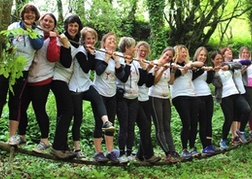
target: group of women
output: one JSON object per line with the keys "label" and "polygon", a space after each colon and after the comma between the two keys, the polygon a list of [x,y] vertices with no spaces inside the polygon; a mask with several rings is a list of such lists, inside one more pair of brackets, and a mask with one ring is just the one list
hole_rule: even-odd
{"label": "group of women", "polygon": [[[225,118],[222,130],[222,138],[220,142],[220,149],[227,150],[227,138],[230,128],[232,129],[232,140],[234,144],[247,142],[245,128],[248,122],[252,132],[251,106],[252,102],[252,86],[249,48],[242,48],[240,54],[240,60],[233,60],[231,48],[226,48],[212,53],[211,58],[212,67],[208,59],[208,53],[205,47],[199,47],[196,51],[192,62],[190,61],[188,49],[183,44],[165,48],[159,59],[148,61],[147,59],[151,52],[149,44],[144,41],[136,42],[132,37],[122,37],[117,44],[117,36],[113,33],[108,33],[103,36],[100,49],[96,50],[95,45],[98,39],[97,31],[89,27],[83,27],[81,20],[77,15],[70,15],[64,22],[64,33],[59,35],[56,29],[57,22],[55,16],[51,13],[46,13],[41,18],[36,6],[26,4],[20,12],[21,21],[10,24],[9,29],[21,28],[25,30],[32,29],[38,32],[36,38],[32,38],[27,35],[14,37],[11,42],[17,50],[17,56],[21,55],[27,58],[27,64],[23,70],[23,77],[17,80],[13,87],[14,93],[9,92],[9,127],[10,131],[8,145],[20,145],[26,143],[26,129],[28,124],[27,109],[31,101],[41,133],[40,143],[32,151],[40,153],[51,147],[51,154],[61,159],[74,158],[85,159],[80,146],[80,131],[83,115],[83,100],[90,100],[95,120],[93,138],[95,149],[94,161],[101,162],[125,163],[133,159],[132,151],[134,146],[135,130],[135,123],[139,129],[140,139],[137,153],[134,159],[153,163],[162,159],[154,154],[151,135],[152,118],[154,123],[157,141],[165,155],[165,160],[169,162],[177,161],[183,158],[189,158],[199,154],[195,145],[199,122],[199,134],[203,148],[202,153],[208,155],[219,151],[212,143],[212,121],[214,100],[208,83],[212,83],[215,87],[215,97],[220,104]],[[50,89],[54,93],[57,107],[57,121],[54,139],[51,146],[48,138],[49,130],[49,118],[46,112],[46,103]],[[182,124],[181,134],[182,154],[178,154],[175,147],[171,130],[171,101],[180,117]],[[1,113],[5,103],[8,90],[8,80],[1,74],[0,99],[0,107]],[[118,144],[118,153],[114,150],[114,133],[115,129],[113,125],[116,115],[119,123]],[[72,118],[73,118],[72,133],[72,138],[74,142],[74,151],[70,149],[67,139]],[[102,142],[103,132],[107,150],[106,154],[102,152]],[[95,71],[94,81],[90,77],[90,71]],[[34,23],[38,20],[39,26]]]}

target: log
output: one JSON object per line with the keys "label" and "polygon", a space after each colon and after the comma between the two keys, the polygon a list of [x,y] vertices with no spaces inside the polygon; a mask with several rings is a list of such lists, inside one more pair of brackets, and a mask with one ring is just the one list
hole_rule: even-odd
{"label": "log", "polygon": [[[229,151],[234,150],[240,147],[242,145],[238,146],[233,146],[227,149],[228,150],[223,150],[218,153],[215,153],[211,155],[200,155],[196,157],[187,159],[186,160],[182,160],[178,162],[170,163],[172,162],[167,162],[163,160],[162,160],[159,162],[154,163],[142,162],[132,161],[128,163],[124,164],[118,163],[119,164],[109,163],[111,162],[105,163],[99,163],[95,161],[90,160],[70,159],[60,159],[48,153],[36,153],[32,151],[22,148],[20,148],[16,146],[11,146],[6,143],[0,141],[0,149],[8,152],[13,151],[16,153],[20,153],[25,154],[31,156],[38,157],[46,159],[48,159],[59,162],[64,162],[76,164],[92,165],[99,166],[114,166],[123,167],[131,165],[136,166],[144,166],[148,167],[153,166],[157,166],[170,165],[177,164],[183,162],[189,162],[195,159],[197,160],[204,159],[221,154],[223,154]],[[245,144],[241,144],[244,145],[248,144],[252,142],[252,140],[250,140]]]}

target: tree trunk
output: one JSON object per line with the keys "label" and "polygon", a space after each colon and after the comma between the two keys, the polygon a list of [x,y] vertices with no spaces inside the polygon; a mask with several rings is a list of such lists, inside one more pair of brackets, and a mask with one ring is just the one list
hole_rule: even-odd
{"label": "tree trunk", "polygon": [[150,40],[151,38],[151,43],[153,54],[151,55],[155,58],[158,58],[163,50],[166,46],[167,44],[167,40],[165,36],[164,23],[163,12],[165,5],[165,1],[163,0],[147,0],[147,4],[149,13],[150,21],[151,35]]}
{"label": "tree trunk", "polygon": [[63,24],[63,19],[64,21],[63,16],[63,10],[62,1],[61,0],[57,0],[57,4],[58,16],[58,24]]}
{"label": "tree trunk", "polygon": [[[13,4],[13,0],[1,0],[0,3],[0,31],[5,30],[6,30],[10,22],[11,9]],[[3,57],[2,56],[2,51],[4,43],[4,41],[3,36],[0,36],[0,57]],[[0,58],[1,60],[2,58]]]}

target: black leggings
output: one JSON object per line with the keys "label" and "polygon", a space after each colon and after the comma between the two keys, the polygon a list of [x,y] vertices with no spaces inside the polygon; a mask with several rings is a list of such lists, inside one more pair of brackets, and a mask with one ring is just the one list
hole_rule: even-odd
{"label": "black leggings", "polygon": [[9,87],[9,79],[4,77],[3,75],[0,75],[0,117],[1,117],[4,105],[5,105],[7,101],[6,102],[7,98],[7,95]]}
{"label": "black leggings", "polygon": [[67,142],[68,139],[67,136],[71,121],[73,114],[73,109],[72,96],[70,91],[69,90],[68,85],[66,82],[58,80],[54,80],[52,83],[52,90],[55,96],[57,108],[57,121],[55,135],[53,144],[53,148],[57,150],[69,150],[69,148]]}
{"label": "black leggings", "polygon": [[[110,122],[114,123],[116,114],[117,104],[117,100],[115,95],[112,97],[106,97],[102,96],[103,98],[104,103],[108,114],[108,118]],[[109,136],[113,136],[114,132],[105,131],[105,135]]]}
{"label": "black leggings", "polygon": [[139,101],[138,113],[136,121],[137,125],[139,129],[140,137],[139,145],[137,155],[139,158],[143,158],[148,159],[154,155],[152,143],[151,134],[151,123],[152,125],[151,118],[151,108],[149,100],[147,101]]}
{"label": "black leggings", "polygon": [[249,105],[245,99],[241,94],[236,94],[234,95],[233,95],[223,98],[222,99],[221,107],[224,115],[225,120],[222,127],[222,139],[227,140],[227,136],[228,136],[231,125],[233,121],[237,119],[237,121],[241,122],[240,129],[240,131],[244,131],[246,125],[249,119],[249,115],[251,110]]}
{"label": "black leggings", "polygon": [[9,98],[8,102],[9,112],[9,120],[13,120],[20,121],[21,119],[21,106],[23,99],[27,98],[25,97],[26,93],[24,93],[26,87],[28,74],[28,71],[23,71],[23,76],[16,80],[15,84],[12,86],[13,90],[13,94],[9,89]]}
{"label": "black leggings", "polygon": [[212,139],[212,122],[213,110],[214,106],[212,94],[207,96],[202,96],[198,97],[199,101],[199,133],[201,141],[203,148],[204,148],[212,144],[211,137]]}
{"label": "black leggings", "polygon": [[118,143],[120,151],[120,155],[124,155],[125,153],[125,147],[127,147],[127,155],[130,155],[132,151],[132,148],[134,143],[134,139],[135,135],[134,130],[136,120],[138,111],[138,98],[134,99],[118,98],[117,101],[117,116],[119,123],[120,128],[119,130],[118,139]]}
{"label": "black leggings", "polygon": [[181,139],[182,145],[182,149],[187,149],[187,144],[189,139],[189,147],[191,148],[195,147],[195,143],[197,132],[198,115],[199,109],[199,102],[197,97],[184,96],[181,96],[174,98],[172,101],[180,117],[182,122]]}
{"label": "black leggings", "polygon": [[41,133],[41,138],[48,138],[49,130],[49,118],[46,112],[46,105],[48,96],[51,86],[51,84],[45,84],[47,85],[37,86],[31,86],[27,85],[25,91],[26,95],[27,94],[25,99],[23,100],[21,108],[21,117],[22,115],[19,125],[19,133],[20,135],[24,135],[26,134],[26,130],[28,123],[27,110],[30,103],[31,101],[35,113],[36,119],[38,123]]}
{"label": "black leggings", "polygon": [[83,100],[86,100],[91,102],[91,104],[95,120],[95,127],[93,135],[94,138],[101,138],[102,136],[102,125],[103,123],[101,119],[102,116],[107,115],[107,112],[104,104],[103,99],[101,96],[93,86],[90,86],[89,90],[82,92],[78,93],[72,92],[72,97],[74,108],[74,120],[72,128],[73,141],[79,141],[80,139],[80,128],[82,123],[83,113]]}

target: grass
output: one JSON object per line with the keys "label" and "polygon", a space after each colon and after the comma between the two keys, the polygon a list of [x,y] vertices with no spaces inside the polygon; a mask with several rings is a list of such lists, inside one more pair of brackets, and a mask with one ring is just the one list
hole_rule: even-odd
{"label": "grass", "polygon": [[[137,167],[130,164],[124,167],[92,166],[53,161],[48,159],[39,158],[19,153],[15,155],[13,162],[9,159],[10,154],[4,151],[0,151],[0,178],[40,178],[46,179],[57,178],[61,179],[98,178],[106,178],[129,179],[134,178],[145,179],[150,178],[155,179],[164,178],[195,179],[199,178],[203,179],[218,178],[252,178],[252,174],[249,170],[252,165],[252,155],[251,151],[252,147],[252,143],[241,146],[235,150],[209,158],[200,160],[195,159],[191,162],[185,162],[174,165],[145,167]],[[92,115],[89,103],[85,103],[84,108],[85,108],[84,121],[83,121],[81,137],[82,138],[81,145],[84,152],[88,157],[92,158],[94,150],[92,142],[92,136],[93,122]],[[28,132],[28,139],[30,142],[24,147],[29,150],[36,146],[36,142],[38,139],[39,133],[32,109],[28,109],[28,114],[30,118]],[[213,136],[215,145],[218,145],[221,134],[221,128],[223,121],[223,116],[219,104],[215,104],[213,123]],[[181,122],[174,108],[172,106],[172,130],[175,144],[178,151],[181,151],[180,134]],[[8,114],[6,107],[3,114],[3,118],[0,118],[0,141],[6,141],[8,137]],[[53,116],[55,116],[54,101],[50,94],[48,108],[51,119],[50,140],[53,140],[55,121]],[[154,129],[153,127],[152,136],[156,155],[163,155],[163,153],[159,147],[155,139]],[[136,141],[135,150],[136,150],[139,137],[137,128],[136,130]],[[202,149],[198,138],[196,142],[198,149]],[[70,146],[73,146],[71,139],[69,136]],[[117,122],[115,125],[118,126]]]}

